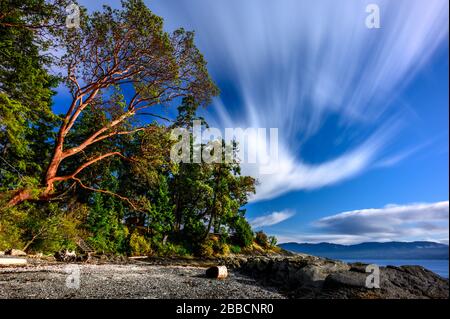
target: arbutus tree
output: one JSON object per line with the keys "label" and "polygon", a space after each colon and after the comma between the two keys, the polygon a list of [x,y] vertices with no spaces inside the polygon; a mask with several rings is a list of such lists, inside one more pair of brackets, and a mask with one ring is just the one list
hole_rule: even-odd
{"label": "arbutus tree", "polygon": [[[159,105],[167,106],[178,98],[190,96],[201,105],[207,105],[212,97],[219,92],[209,76],[204,58],[194,44],[194,34],[181,29],[169,34],[163,30],[163,20],[151,12],[141,0],[129,0],[122,2],[122,9],[115,9],[105,6],[103,11],[88,15],[83,10],[80,19],[80,28],[62,28],[55,31],[61,51],[64,52],[58,64],[61,70],[65,70],[64,81],[71,93],[71,102],[58,130],[50,163],[41,184],[34,187],[26,187],[14,190],[8,205],[13,206],[29,200],[49,200],[57,196],[67,188],[67,182],[71,181],[88,190],[107,193],[125,200],[134,205],[128,198],[105,190],[90,186],[88,181],[81,181],[79,174],[97,162],[116,156],[126,159],[125,155],[118,149],[113,149],[84,160],[69,172],[61,168],[65,160],[82,153],[88,148],[94,147],[97,143],[123,135],[129,135],[146,129],[146,125],[136,119],[142,114],[159,116],[148,112],[149,108]],[[107,114],[105,123],[100,128],[96,127],[88,136],[76,145],[68,145],[67,140],[70,136],[77,121],[84,112],[89,112],[98,108]]]}

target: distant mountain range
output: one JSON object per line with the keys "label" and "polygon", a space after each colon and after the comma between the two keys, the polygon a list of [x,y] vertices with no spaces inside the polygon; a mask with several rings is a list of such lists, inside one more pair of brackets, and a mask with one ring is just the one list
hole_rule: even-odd
{"label": "distant mountain range", "polygon": [[288,251],[307,254],[334,259],[429,259],[444,259],[448,260],[449,254],[449,246],[439,243],[423,241],[418,241],[414,242],[368,242],[352,245],[344,245],[328,243],[325,242],[316,244],[304,243],[297,243],[293,242],[280,244],[278,246]]}

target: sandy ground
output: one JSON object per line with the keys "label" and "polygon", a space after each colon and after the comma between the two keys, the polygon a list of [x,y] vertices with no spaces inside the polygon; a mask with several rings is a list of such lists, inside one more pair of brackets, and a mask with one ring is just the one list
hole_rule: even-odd
{"label": "sandy ground", "polygon": [[286,298],[274,290],[258,285],[253,279],[234,272],[230,272],[228,278],[224,280],[209,279],[204,276],[206,268],[198,267],[166,266],[149,265],[143,264],[105,264],[101,265],[83,264],[63,265],[65,264],[0,268],[0,298],[156,298],[235,298],[239,299],[250,298]]}

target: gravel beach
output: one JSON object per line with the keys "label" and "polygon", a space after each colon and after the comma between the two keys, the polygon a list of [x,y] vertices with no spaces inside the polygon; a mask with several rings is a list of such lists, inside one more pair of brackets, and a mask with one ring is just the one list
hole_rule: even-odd
{"label": "gravel beach", "polygon": [[[167,266],[149,265],[143,264],[77,264],[80,274],[79,289],[74,288],[70,280],[69,271],[76,275],[77,268],[63,264],[0,268],[0,298],[91,298],[150,298],[211,298],[215,299],[226,298],[236,299],[255,298],[286,298],[275,290],[258,285],[254,280],[233,271],[229,272],[228,278],[221,280],[208,279],[204,276],[206,268],[200,267]],[[70,285],[65,285],[67,280]]]}

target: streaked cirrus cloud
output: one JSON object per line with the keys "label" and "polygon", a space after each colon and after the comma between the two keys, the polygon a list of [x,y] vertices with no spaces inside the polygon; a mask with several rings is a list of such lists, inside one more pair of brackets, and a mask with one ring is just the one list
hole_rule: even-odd
{"label": "streaked cirrus cloud", "polygon": [[[448,0],[425,1],[421,0],[345,0],[341,1],[327,0],[308,1],[288,0],[273,1],[269,0],[166,0],[154,3],[170,26],[182,25],[196,31],[198,45],[204,53],[213,77],[219,81],[224,79],[228,90],[234,94],[233,98],[219,97],[206,115],[208,122],[214,127],[279,128],[279,170],[269,175],[258,175],[258,168],[244,164],[242,172],[258,178],[260,182],[252,201],[267,200],[295,190],[316,189],[352,178],[373,168],[393,165],[419,152],[415,147],[424,141],[414,141],[400,154],[388,154],[389,143],[395,143],[400,128],[409,123],[405,115],[410,111],[397,97],[446,41],[448,34]],[[311,153],[302,152],[307,142],[325,130],[330,117],[336,118],[338,128],[333,136],[338,141],[345,141],[345,146],[324,156],[317,156],[315,161],[310,161]],[[368,29],[365,24],[367,4],[379,4],[381,17],[381,29]]]}
{"label": "streaked cirrus cloud", "polygon": [[290,210],[282,210],[284,211],[277,212],[273,212],[269,214],[258,217],[255,218],[250,220],[250,223],[253,228],[258,228],[266,226],[271,226],[282,222],[290,218],[295,215],[295,212]]}

